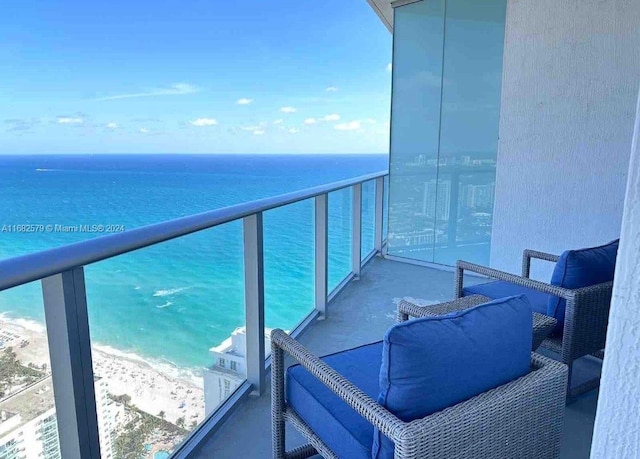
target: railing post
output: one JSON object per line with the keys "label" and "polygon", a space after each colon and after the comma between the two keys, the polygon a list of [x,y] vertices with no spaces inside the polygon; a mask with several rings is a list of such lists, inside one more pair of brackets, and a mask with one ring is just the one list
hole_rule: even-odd
{"label": "railing post", "polygon": [[379,177],[376,179],[375,192],[375,218],[374,247],[379,256],[383,256],[383,223],[384,201],[384,177]]}
{"label": "railing post", "polygon": [[328,283],[328,194],[323,194],[315,197],[315,309],[320,312],[320,318],[326,318],[327,313]]}
{"label": "railing post", "polygon": [[362,253],[361,244],[362,232],[361,234],[362,222],[362,183],[353,185],[352,190],[353,203],[352,204],[352,271],[356,278],[360,278],[361,264],[361,257]]}
{"label": "railing post", "polygon": [[246,354],[247,380],[252,386],[252,395],[262,395],[265,389],[265,331],[264,308],[264,274],[263,251],[263,216],[260,212],[243,218],[244,256],[245,290],[246,336]]}
{"label": "railing post", "polygon": [[42,286],[46,324],[48,339],[61,458],[69,459],[100,459],[99,436],[87,306],[83,267],[80,267],[42,279]]}

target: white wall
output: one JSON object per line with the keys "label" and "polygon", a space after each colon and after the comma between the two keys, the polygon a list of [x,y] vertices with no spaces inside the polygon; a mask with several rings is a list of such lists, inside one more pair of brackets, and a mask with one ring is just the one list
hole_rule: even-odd
{"label": "white wall", "polygon": [[616,275],[607,338],[607,344],[602,376],[591,456],[593,458],[640,458],[640,282],[640,197],[640,100],[639,98],[634,143],[632,153],[622,229],[622,235],[616,269]]}
{"label": "white wall", "polygon": [[558,253],[568,248],[578,248],[607,242],[619,236],[640,69],[640,0],[508,0],[505,43],[503,85],[494,219],[492,237],[491,264],[500,269],[519,272],[522,249],[529,248]]}

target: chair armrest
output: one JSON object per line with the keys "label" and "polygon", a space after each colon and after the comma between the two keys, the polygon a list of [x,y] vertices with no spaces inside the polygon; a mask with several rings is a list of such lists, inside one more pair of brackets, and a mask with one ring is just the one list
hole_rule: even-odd
{"label": "chair armrest", "polygon": [[493,279],[509,282],[517,285],[560,297],[567,300],[575,298],[575,291],[524,277],[487,267],[463,261],[458,261],[456,265],[456,284],[458,292],[456,292],[458,298],[462,296],[462,283],[464,271],[469,271],[477,273]]}
{"label": "chair armrest", "polygon": [[613,281],[606,282],[573,290],[575,296],[573,301],[566,301],[564,328],[562,343],[562,352],[563,361],[568,362],[585,355],[600,351],[605,345],[606,336],[613,286]]}
{"label": "chair armrest", "polygon": [[398,322],[402,322],[407,320],[411,317],[417,318],[438,316],[452,312],[456,312],[476,306],[490,300],[477,295],[475,296],[465,297],[453,301],[426,306],[419,306],[405,300],[401,300],[398,304],[397,311]]}
{"label": "chair armrest", "polygon": [[532,250],[526,249],[523,253],[522,273],[522,277],[530,278],[531,259],[534,258],[555,263],[559,260],[559,256],[543,252]]}
{"label": "chair armrest", "polygon": [[400,457],[532,457],[533,450],[537,458],[557,458],[560,443],[565,405],[568,369],[565,365],[532,352],[531,363],[532,371],[518,379],[424,418],[410,422],[400,438],[396,443],[396,453],[399,449],[404,453]]}
{"label": "chair armrest", "polygon": [[[272,358],[278,360],[282,358],[282,350],[290,355],[308,371],[374,426],[378,428],[381,432],[393,440],[406,424],[366,394],[312,353],[301,344],[278,328],[271,332]],[[282,368],[282,374],[276,375],[272,374],[272,378],[279,378],[278,383],[282,383],[284,378],[284,367],[281,361],[273,365],[274,369]]]}

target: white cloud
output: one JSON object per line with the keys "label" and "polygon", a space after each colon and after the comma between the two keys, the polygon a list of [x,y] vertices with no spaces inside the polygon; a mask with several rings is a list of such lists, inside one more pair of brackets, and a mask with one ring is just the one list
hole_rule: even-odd
{"label": "white cloud", "polygon": [[297,111],[296,108],[289,106],[285,106],[280,109],[281,112],[286,113],[293,113]]}
{"label": "white cloud", "polygon": [[141,128],[137,131],[142,134],[146,134],[150,132],[149,131],[147,128]]}
{"label": "white cloud", "polygon": [[329,114],[331,115],[327,115],[320,119],[323,121],[337,121],[341,118],[339,114]]}
{"label": "white cloud", "polygon": [[109,129],[116,129],[118,128],[118,124],[114,122],[108,122],[105,127]]}
{"label": "white cloud", "polygon": [[175,95],[183,95],[196,93],[200,91],[200,89],[193,85],[186,83],[176,83],[168,87],[151,89],[144,92],[132,93],[109,96],[96,99],[98,101],[103,101],[123,99],[158,96]]}
{"label": "white cloud", "polygon": [[217,120],[212,118],[199,118],[189,122],[194,126],[202,127],[207,126],[213,126],[218,124]]}
{"label": "white cloud", "polygon": [[299,132],[299,129],[295,128],[291,128],[286,132],[293,134],[295,134]]}
{"label": "white cloud", "polygon": [[284,123],[284,120],[282,119],[278,119],[274,121],[273,122],[274,125],[279,125]]}
{"label": "white cloud", "polygon": [[304,124],[307,125],[312,125],[317,123],[315,122],[317,122],[315,118],[308,118],[304,120]]}
{"label": "white cloud", "polygon": [[386,70],[389,72],[393,71],[392,70],[392,63],[390,63],[386,66]]}
{"label": "white cloud", "polygon": [[362,121],[368,124],[375,124],[377,121],[375,119],[371,118],[368,118]]}
{"label": "white cloud", "polygon": [[357,130],[361,129],[361,122],[359,121],[350,121],[352,122],[348,122],[335,125],[334,127],[336,130],[347,131]]}
{"label": "white cloud", "polygon": [[238,100],[237,99],[237,104],[240,105],[247,105],[251,104],[254,100],[255,99],[246,98],[242,98]]}
{"label": "white cloud", "polygon": [[265,127],[266,127],[268,123],[264,121],[262,121],[257,124],[258,125],[242,126],[239,129],[243,131],[246,131],[254,133],[254,135],[261,135],[265,133]]}
{"label": "white cloud", "polygon": [[63,124],[67,125],[72,124],[80,124],[84,123],[84,119],[80,117],[58,117],[57,119],[57,123],[59,124]]}
{"label": "white cloud", "polygon": [[331,86],[326,88],[326,92],[335,92],[339,90],[339,88],[334,86]]}

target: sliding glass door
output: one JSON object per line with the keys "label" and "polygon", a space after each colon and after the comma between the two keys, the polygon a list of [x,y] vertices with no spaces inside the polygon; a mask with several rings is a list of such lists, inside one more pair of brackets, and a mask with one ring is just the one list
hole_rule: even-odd
{"label": "sliding glass door", "polygon": [[395,8],[391,142],[391,160],[388,253],[395,256],[450,265],[458,258],[483,263],[488,263],[494,197],[506,0],[423,0]]}

